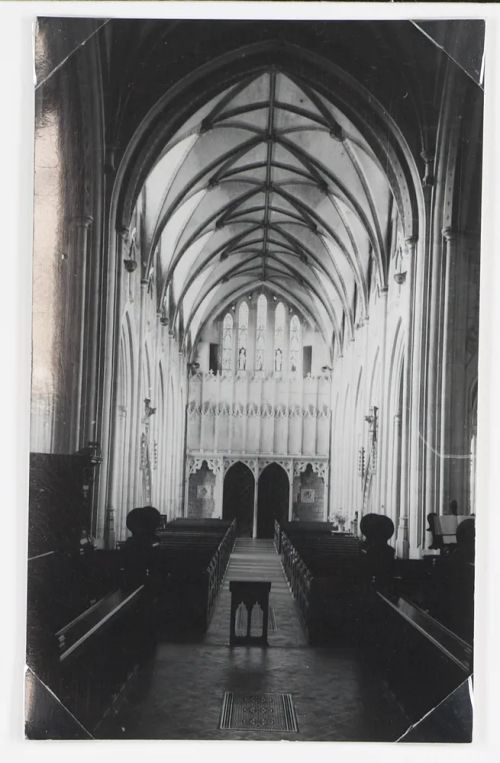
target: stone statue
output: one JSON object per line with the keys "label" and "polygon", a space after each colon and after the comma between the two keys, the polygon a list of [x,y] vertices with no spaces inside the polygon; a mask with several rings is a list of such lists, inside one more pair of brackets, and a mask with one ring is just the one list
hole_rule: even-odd
{"label": "stone statue", "polygon": [[280,373],[282,372],[282,352],[280,348],[275,349],[275,372]]}
{"label": "stone statue", "polygon": [[246,349],[242,346],[239,351],[238,358],[238,370],[242,371],[246,370]]}

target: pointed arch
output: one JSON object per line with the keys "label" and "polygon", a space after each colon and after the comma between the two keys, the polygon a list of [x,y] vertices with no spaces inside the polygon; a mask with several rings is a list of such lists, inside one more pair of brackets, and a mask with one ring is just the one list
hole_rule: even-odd
{"label": "pointed arch", "polygon": [[301,323],[296,313],[291,317],[289,332],[289,372],[294,375],[300,375],[301,371],[300,363],[301,335]]}
{"label": "pointed arch", "polygon": [[245,371],[247,367],[248,353],[248,342],[249,320],[249,308],[246,300],[242,300],[239,306],[238,313],[238,371]]}
{"label": "pointed arch", "polygon": [[276,307],[274,317],[274,373],[281,373],[284,365],[285,329],[285,322],[286,314],[284,304],[280,300]]}
{"label": "pointed arch", "polygon": [[233,371],[234,355],[233,328],[234,323],[232,314],[229,311],[224,317],[222,327],[222,371]]}
{"label": "pointed arch", "polygon": [[264,371],[266,359],[267,318],[267,313],[268,309],[267,298],[262,292],[257,299],[256,329],[255,342],[255,359],[254,366],[256,371],[260,372]]}

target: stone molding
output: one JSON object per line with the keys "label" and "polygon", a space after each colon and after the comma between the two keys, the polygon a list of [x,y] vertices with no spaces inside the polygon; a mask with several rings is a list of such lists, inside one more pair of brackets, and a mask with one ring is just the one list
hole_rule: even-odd
{"label": "stone molding", "polygon": [[305,382],[321,380],[331,380],[331,372],[314,375],[310,373],[304,376],[294,373],[255,371],[237,371],[223,370],[215,372],[211,371],[206,372],[198,371],[190,376],[190,382],[195,382],[225,380],[235,381],[235,383],[249,380],[252,381],[262,381],[275,380],[279,382],[286,382],[290,379],[294,380],[301,379]]}
{"label": "stone molding", "polygon": [[223,462],[223,472],[224,476],[225,476],[230,467],[236,463],[241,462],[250,469],[255,479],[258,475],[258,458],[249,458],[234,456],[224,457]]}
{"label": "stone molding", "polygon": [[327,484],[328,480],[328,459],[319,457],[306,458],[300,457],[296,458],[292,456],[288,457],[267,455],[268,456],[250,456],[246,454],[217,455],[209,454],[187,455],[188,474],[193,474],[202,467],[203,462],[206,462],[209,470],[216,475],[221,473],[225,476],[230,467],[239,462],[248,467],[257,481],[266,468],[272,464],[276,464],[283,468],[287,475],[291,484],[294,476],[298,476],[306,470],[307,466],[311,465],[313,471]]}
{"label": "stone molding", "polygon": [[265,469],[272,464],[276,464],[283,468],[285,472],[286,472],[290,482],[292,481],[293,477],[293,459],[284,459],[262,458],[258,458],[258,469],[259,477]]}
{"label": "stone molding", "polygon": [[253,403],[241,404],[221,402],[212,404],[207,401],[200,405],[193,400],[188,403],[187,412],[189,417],[202,416],[215,416],[241,417],[245,416],[265,418],[320,418],[324,419],[330,417],[330,409],[325,405],[320,408],[312,405],[304,406],[296,405],[288,406],[284,404],[274,405],[270,403],[257,404]]}
{"label": "stone molding", "polygon": [[294,461],[294,476],[298,476],[306,471],[308,465],[310,465],[314,473],[315,473],[326,482],[328,473],[328,461],[320,461],[314,458],[309,459],[303,459]]}
{"label": "stone molding", "polygon": [[202,468],[203,462],[207,462],[207,467],[213,474],[219,474],[222,469],[222,457],[198,456],[194,457],[189,455],[187,458],[187,463],[189,474],[194,474]]}

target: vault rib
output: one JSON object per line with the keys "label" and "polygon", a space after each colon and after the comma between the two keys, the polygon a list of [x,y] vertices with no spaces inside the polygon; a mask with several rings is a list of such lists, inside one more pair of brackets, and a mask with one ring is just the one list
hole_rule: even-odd
{"label": "vault rib", "polygon": [[264,233],[262,259],[262,280],[266,281],[266,260],[268,236],[268,229],[270,214],[271,174],[272,176],[272,161],[274,141],[274,127],[276,84],[276,70],[270,71],[270,83],[269,106],[267,132],[267,138],[268,142],[267,149],[266,172],[266,184],[265,199],[264,218],[263,222],[264,228]]}

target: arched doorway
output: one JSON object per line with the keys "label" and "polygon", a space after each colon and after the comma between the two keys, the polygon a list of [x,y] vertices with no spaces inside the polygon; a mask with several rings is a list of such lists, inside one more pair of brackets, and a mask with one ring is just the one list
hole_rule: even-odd
{"label": "arched doorway", "polygon": [[288,517],[289,497],[289,481],[285,470],[276,463],[272,463],[264,469],[259,479],[258,488],[257,538],[273,538],[275,520],[286,521]]}
{"label": "arched doorway", "polygon": [[237,523],[237,535],[241,537],[251,537],[253,525],[254,487],[254,478],[252,472],[246,465],[241,462],[237,462],[230,467],[224,479],[223,502],[223,519],[236,519]]}

